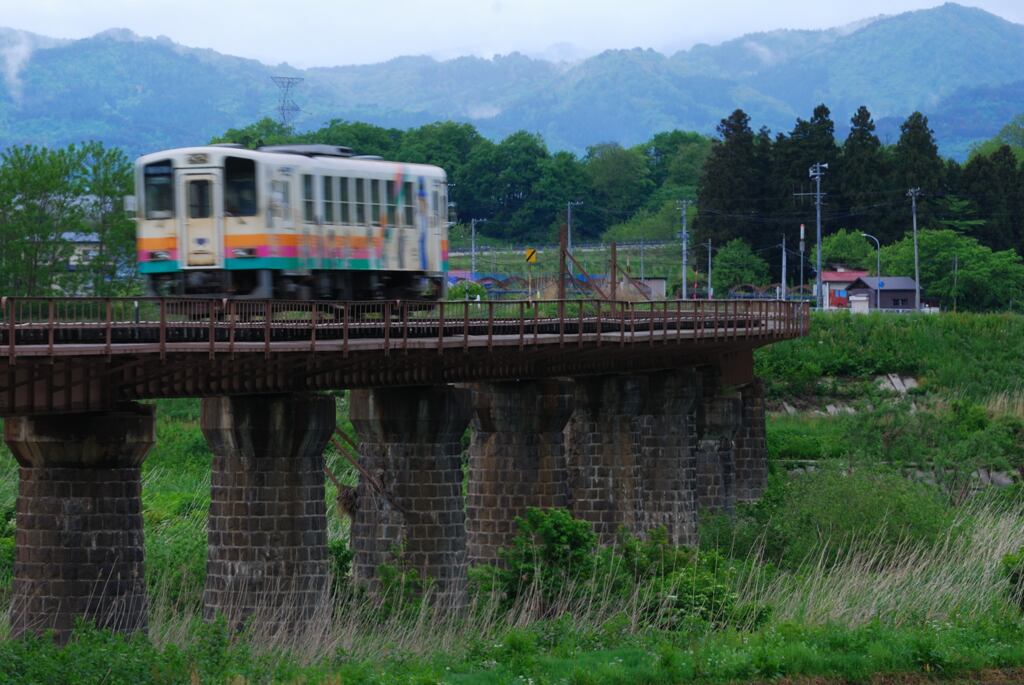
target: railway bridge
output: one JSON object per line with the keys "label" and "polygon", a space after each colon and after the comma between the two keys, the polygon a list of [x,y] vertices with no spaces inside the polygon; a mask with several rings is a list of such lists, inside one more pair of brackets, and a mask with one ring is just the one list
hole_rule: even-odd
{"label": "railway bridge", "polygon": [[[19,463],[11,632],[54,629],[58,640],[66,639],[78,615],[126,633],[146,628],[140,466],[155,441],[155,406],[146,400],[171,397],[202,397],[201,428],[213,454],[205,603],[207,617],[223,611],[234,622],[261,611],[283,625],[297,625],[322,606],[329,588],[323,454],[336,429],[335,390],[349,390],[349,415],[357,435],[360,473],[351,525],[354,580],[374,589],[380,564],[399,560],[435,581],[435,601],[458,606],[464,601],[467,564],[498,563],[498,551],[514,533],[512,521],[528,507],[565,507],[594,526],[602,541],[610,542],[621,525],[638,534],[663,525],[675,544],[695,543],[698,509],[724,509],[759,496],[766,482],[763,389],[753,370],[753,349],[806,334],[810,316],[806,304],[771,301],[675,301],[635,303],[601,300],[466,302],[316,302],[191,299],[3,298],[0,307],[0,416],[5,417],[5,440]],[[463,496],[462,437],[471,425],[467,495]]]}

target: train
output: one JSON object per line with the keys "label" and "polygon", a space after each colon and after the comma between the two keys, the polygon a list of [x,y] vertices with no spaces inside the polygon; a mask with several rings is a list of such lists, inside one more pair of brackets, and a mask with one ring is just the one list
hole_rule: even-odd
{"label": "train", "polygon": [[383,160],[378,157],[356,155],[347,147],[320,144],[263,146],[253,150],[232,143],[165,150],[144,155],[135,162],[135,196],[127,198],[136,219],[137,265],[149,295],[257,299],[436,300],[444,297],[448,267],[448,187],[444,170],[436,166]]}

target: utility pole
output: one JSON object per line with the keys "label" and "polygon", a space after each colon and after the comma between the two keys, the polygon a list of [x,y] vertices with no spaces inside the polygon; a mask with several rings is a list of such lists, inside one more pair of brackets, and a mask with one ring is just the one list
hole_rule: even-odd
{"label": "utility pole", "polygon": [[681,212],[681,217],[682,227],[680,235],[681,243],[682,273],[681,299],[685,300],[688,298],[687,287],[688,276],[687,271],[688,243],[687,220],[687,212],[690,201],[685,199],[678,202]]}
{"label": "utility pole", "polygon": [[707,282],[707,299],[711,301],[713,293],[711,275],[712,277],[712,242],[710,238],[707,243],[708,259]]}
{"label": "utility pole", "polygon": [[787,299],[786,294],[787,270],[786,236],[783,233],[782,238],[782,255],[781,278],[781,300],[785,301]]}
{"label": "utility pole", "polygon": [[640,240],[640,277],[641,281],[645,281],[644,252],[645,254],[645,243],[643,237]]}
{"label": "utility pole", "polygon": [[476,227],[477,223],[482,223],[487,221],[487,219],[483,219],[471,218],[471,280],[475,281],[477,268],[476,253]]}
{"label": "utility pole", "polygon": [[800,258],[800,279],[799,283],[801,290],[804,286],[804,274],[805,252],[805,225],[801,223],[800,228],[799,250]]}
{"label": "utility pole", "polygon": [[865,233],[861,233],[862,236],[874,241],[876,245],[876,276],[878,280],[879,287],[876,288],[876,310],[880,310],[880,294],[882,279],[880,271],[880,242],[878,238],[872,235]]}
{"label": "utility pole", "polygon": [[[578,206],[582,205],[582,201],[567,201],[567,240],[566,249],[568,254],[572,254],[572,210],[573,206]],[[570,274],[572,271],[572,266],[570,262],[569,269]]]}
{"label": "utility pole", "polygon": [[815,287],[817,308],[821,309],[824,305],[824,299],[822,289],[822,248],[821,244],[822,238],[821,211],[822,202],[821,179],[828,168],[828,164],[818,162],[811,166],[808,171],[809,175],[815,182],[816,230],[816,283]]}
{"label": "utility pole", "polygon": [[915,298],[915,311],[920,311],[921,306],[920,297],[920,281],[917,224],[917,209],[916,211],[917,198],[921,195],[921,191],[919,187],[915,187],[907,190],[907,196],[911,198],[912,202],[913,235],[914,257]]}

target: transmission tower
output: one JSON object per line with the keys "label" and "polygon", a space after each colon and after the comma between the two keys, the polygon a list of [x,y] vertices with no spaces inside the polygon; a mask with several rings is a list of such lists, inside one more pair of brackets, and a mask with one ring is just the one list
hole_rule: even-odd
{"label": "transmission tower", "polygon": [[302,111],[292,98],[293,89],[305,79],[298,77],[294,77],[272,76],[271,79],[278,87],[280,91],[280,95],[278,107],[278,115],[280,123],[285,126],[289,126],[297,113]]}

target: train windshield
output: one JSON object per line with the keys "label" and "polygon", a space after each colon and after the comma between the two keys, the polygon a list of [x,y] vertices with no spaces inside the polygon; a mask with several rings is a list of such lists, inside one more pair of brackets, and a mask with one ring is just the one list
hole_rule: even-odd
{"label": "train windshield", "polygon": [[144,189],[145,215],[147,219],[166,219],[174,216],[173,168],[171,160],[164,160],[144,166]]}
{"label": "train windshield", "polygon": [[224,206],[226,216],[237,216],[242,217],[255,216],[257,212],[256,191],[256,169],[254,160],[235,157],[227,157],[225,161]]}

